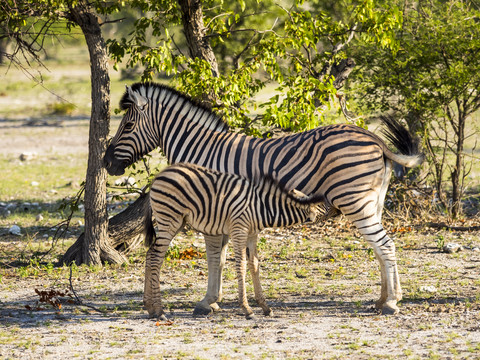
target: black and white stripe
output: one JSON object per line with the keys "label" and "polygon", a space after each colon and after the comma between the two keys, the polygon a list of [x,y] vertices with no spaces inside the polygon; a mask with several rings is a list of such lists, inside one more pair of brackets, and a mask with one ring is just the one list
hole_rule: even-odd
{"label": "black and white stripe", "polygon": [[186,223],[198,231],[211,236],[227,235],[231,237],[235,254],[238,285],[239,303],[248,319],[254,315],[248,304],[245,286],[245,276],[247,261],[252,275],[256,300],[266,316],[272,313],[265,300],[260,283],[256,242],[258,233],[266,227],[282,227],[310,221],[323,221],[328,213],[322,197],[308,197],[296,191],[287,192],[270,179],[263,178],[254,183],[239,175],[224,173],[191,164],[178,163],[169,167],[157,176],[152,184],[150,194],[151,208],[156,224],[156,236],[152,238],[147,256],[146,281],[144,303],[151,317],[164,318],[164,313],[161,303],[160,283],[158,262],[162,260],[155,254],[162,253],[156,247],[160,244],[169,243],[175,235]]}
{"label": "black and white stripe", "polygon": [[[423,158],[408,131],[392,119],[383,118],[394,144],[403,144],[399,149],[401,154],[394,154],[378,136],[364,129],[348,124],[327,126],[279,138],[263,139],[227,132],[227,127],[217,115],[196,103],[186,96],[166,86],[149,83],[132,85],[122,98],[121,105],[127,111],[105,155],[105,166],[111,175],[123,174],[125,168],[156,147],[161,147],[170,163],[193,163],[224,172],[242,175],[250,179],[258,179],[268,175],[287,189],[296,189],[308,195],[321,195],[332,208],[337,209],[353,222],[372,247],[380,263],[382,283],[381,296],[376,305],[386,313],[394,313],[398,311],[396,303],[402,297],[395,255],[395,246],[382,227],[381,220],[384,199],[391,176],[392,161],[406,167],[412,167],[421,163]],[[197,305],[196,313],[204,313],[218,308],[216,302],[221,299],[221,272],[225,256],[227,238],[220,242],[207,237],[207,256],[209,264],[209,283],[206,297]],[[169,245],[165,243],[162,248],[165,252]]]}

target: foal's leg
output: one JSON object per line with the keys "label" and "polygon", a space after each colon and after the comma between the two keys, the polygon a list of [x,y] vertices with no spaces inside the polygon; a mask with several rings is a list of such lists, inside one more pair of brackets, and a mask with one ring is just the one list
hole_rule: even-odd
{"label": "foal's leg", "polygon": [[232,231],[232,240],[234,248],[235,258],[235,263],[237,272],[239,304],[244,312],[247,319],[253,319],[254,315],[253,311],[249,305],[246,292],[246,278],[247,256],[246,254],[247,250],[247,238],[246,234],[239,233],[235,234]]}
{"label": "foal's leg", "polygon": [[148,312],[150,317],[164,320],[166,319],[162,304],[160,285],[160,273],[164,258],[171,241],[175,234],[160,225],[157,225],[155,242],[151,246],[147,253],[146,261],[145,274],[144,296],[143,300],[145,308]]}
{"label": "foal's leg", "polygon": [[222,277],[223,265],[225,264],[228,236],[221,235],[219,236],[212,236],[204,235],[206,247],[208,268],[208,284],[206,296],[201,301],[197,303],[193,315],[207,315],[214,311],[221,310],[217,303],[222,299]]}
{"label": "foal's leg", "polygon": [[267,305],[265,297],[261,286],[259,272],[259,263],[257,251],[257,234],[248,237],[247,244],[247,252],[248,264],[251,275],[254,288],[255,296],[258,305],[262,308],[264,315],[269,316],[273,315],[271,308]]}

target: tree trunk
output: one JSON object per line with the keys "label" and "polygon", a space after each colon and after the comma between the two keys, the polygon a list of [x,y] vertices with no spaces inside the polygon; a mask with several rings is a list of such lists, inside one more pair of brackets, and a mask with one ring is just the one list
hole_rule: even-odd
{"label": "tree trunk", "polygon": [[213,75],[218,77],[218,67],[215,55],[208,40],[205,36],[206,29],[203,20],[203,15],[202,0],[178,0],[182,14],[182,20],[184,31],[189,49],[190,55],[193,58],[198,58],[206,60],[211,66]]}
{"label": "tree trunk", "polygon": [[[109,219],[108,224],[108,239],[110,247],[124,254],[128,254],[138,248],[143,242],[145,230],[144,224],[146,209],[150,205],[148,193],[144,193],[139,196],[134,203],[130,205],[122,212]],[[69,264],[74,262],[78,265],[83,262],[83,247],[85,240],[85,235],[83,232],[75,243],[70,247],[59,262],[61,264]],[[101,253],[102,260],[112,263],[112,259],[108,259],[108,253]],[[125,262],[126,258],[122,256]]]}
{"label": "tree trunk", "polygon": [[[203,20],[203,15],[202,0],[178,0],[181,10],[183,27],[191,58],[199,58],[207,61],[210,65],[213,76],[218,77],[219,73],[218,66],[215,54],[208,40],[205,36],[206,29]],[[210,107],[216,102],[216,97],[214,93],[206,91],[203,100],[204,104]]]}
{"label": "tree trunk", "polygon": [[7,51],[7,45],[8,43],[6,38],[2,39],[0,39],[0,65],[4,64],[5,60],[5,58]]}
{"label": "tree trunk", "polygon": [[451,174],[452,188],[452,218],[457,218],[461,211],[461,201],[463,190],[462,177],[464,173],[463,164],[463,160],[464,156],[463,154],[465,138],[465,126],[466,120],[464,115],[460,114],[458,116],[458,127],[456,133],[457,137],[455,154],[456,158],[455,166]]}
{"label": "tree trunk", "polygon": [[[92,70],[92,114],[89,139],[89,158],[85,194],[85,231],[67,251],[60,262],[67,264],[74,262],[78,264],[84,263],[95,264],[105,261],[112,263],[120,263],[126,261],[125,257],[118,252],[127,253],[134,250],[142,243],[144,234],[145,206],[150,206],[148,196],[142,195],[124,211],[108,221],[108,236],[107,238],[106,205],[106,174],[101,160],[106,149],[106,138],[108,134],[109,118],[108,108],[109,102],[109,81],[107,67],[107,56],[96,16],[92,13],[78,7],[71,9],[72,20],[81,27],[87,41],[90,53]],[[179,0],[182,13],[183,26],[191,57],[206,60],[210,65],[214,76],[218,76],[218,67],[215,55],[208,41],[205,37],[205,27],[203,21],[203,15],[202,2],[198,0]],[[206,105],[210,106],[216,101],[213,92],[205,95],[204,101]]]}
{"label": "tree trunk", "polygon": [[85,233],[80,257],[76,257],[76,262],[92,265],[100,265],[104,261],[115,263],[121,263],[125,261],[124,257],[120,254],[108,243],[107,232],[108,216],[106,206],[106,184],[107,174],[102,161],[107,145],[107,137],[109,132],[110,81],[108,71],[108,57],[105,44],[97,17],[84,1],[80,1],[76,6],[69,6],[69,19],[79,25],[85,37],[90,56],[91,74],[92,109],[91,114],[89,136],[89,151],[85,190]]}

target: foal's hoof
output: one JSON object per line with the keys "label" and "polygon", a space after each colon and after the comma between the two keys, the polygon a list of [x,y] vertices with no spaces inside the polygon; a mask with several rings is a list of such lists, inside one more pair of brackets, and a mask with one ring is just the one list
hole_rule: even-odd
{"label": "foal's hoof", "polygon": [[249,313],[251,314],[247,314],[246,317],[247,320],[255,320],[256,318],[255,314],[253,313]]}
{"label": "foal's hoof", "polygon": [[270,309],[266,309],[268,310],[264,310],[263,314],[266,316],[273,316],[273,311]]}
{"label": "foal's hoof", "polygon": [[168,321],[168,320],[165,314],[163,313],[157,316],[157,321]]}
{"label": "foal's hoof", "polygon": [[193,315],[196,316],[204,316],[213,313],[213,309],[209,306],[206,308],[202,306],[197,304],[193,312]]}
{"label": "foal's hoof", "polygon": [[382,309],[386,301],[387,300],[380,299],[375,302],[375,309],[380,310]]}
{"label": "foal's hoof", "polygon": [[152,311],[151,313],[150,311],[148,317],[151,319],[157,319],[159,321],[165,321],[168,319],[163,311]]}

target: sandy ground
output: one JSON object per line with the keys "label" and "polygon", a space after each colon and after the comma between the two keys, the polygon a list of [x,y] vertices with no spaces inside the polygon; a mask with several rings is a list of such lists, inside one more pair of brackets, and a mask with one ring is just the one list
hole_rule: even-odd
{"label": "sandy ground", "polygon": [[[341,276],[332,276],[339,265],[327,260],[339,251],[312,235],[311,239],[317,250],[326,255],[318,262],[302,257],[301,247],[284,258],[269,257],[262,260],[262,282],[275,315],[266,318],[256,306],[256,320],[245,320],[237,306],[236,281],[231,271],[225,282],[222,311],[205,317],[194,317],[192,313],[196,302],[201,299],[206,289],[206,259],[182,260],[163,266],[162,285],[169,322],[159,322],[148,318],[142,307],[143,281],[143,258],[126,267],[91,270],[85,268],[72,276],[73,288],[84,303],[107,311],[103,314],[91,308],[76,304],[71,296],[57,296],[62,306],[60,311],[45,303],[40,302],[35,290],[66,292],[70,288],[67,269],[53,271],[49,276],[45,272],[23,278],[13,271],[4,271],[0,294],[0,357],[15,359],[57,359],[62,357],[99,359],[148,358],[171,359],[371,359],[480,359],[480,285],[479,281],[480,253],[466,249],[461,255],[444,254],[434,248],[424,247],[401,251],[399,263],[405,294],[400,315],[383,317],[374,310],[373,303],[379,292],[377,264],[371,259],[346,261]],[[291,232],[268,233],[264,234],[272,249],[280,249],[285,239],[294,245],[300,237]],[[291,276],[290,268],[307,268],[306,276]],[[233,255],[229,254],[227,269],[233,269]],[[201,247],[202,239],[194,237],[194,241]]]}
{"label": "sandy ground", "polygon": [[[162,274],[165,304],[169,311],[170,322],[158,322],[148,319],[142,307],[143,281],[143,259],[139,257],[127,267],[101,269],[84,269],[73,274],[73,286],[82,302],[107,311],[103,313],[75,303],[70,296],[59,296],[61,311],[41,302],[34,289],[64,291],[69,289],[68,270],[47,271],[40,269],[38,274],[24,273],[18,268],[2,268],[0,287],[0,358],[5,359],[122,359],[126,358],[195,359],[480,359],[480,253],[468,249],[453,255],[441,253],[432,245],[432,238],[422,233],[411,234],[409,238],[419,238],[407,247],[399,238],[399,265],[405,296],[398,316],[381,316],[372,307],[379,293],[379,276],[377,263],[369,258],[364,244],[351,230],[340,231],[332,224],[328,231],[312,232],[308,243],[311,248],[302,250],[300,231],[266,232],[269,249],[262,252],[262,281],[274,313],[273,317],[264,317],[256,307],[257,319],[248,321],[242,316],[236,304],[236,284],[231,253],[228,260],[222,311],[206,317],[194,317],[191,311],[206,292],[206,259],[183,260],[164,266]],[[25,151],[68,153],[86,152],[88,127],[85,120],[68,120],[57,126],[25,126],[25,121],[0,122],[0,154],[16,154]],[[479,233],[459,234],[444,232],[445,241],[456,241],[468,246],[480,242]],[[338,255],[345,247],[345,241],[358,247],[352,259]],[[14,245],[18,238],[5,236],[0,239],[2,247]],[[321,255],[314,259],[305,255],[313,251]],[[296,268],[306,270],[304,275],[295,273]],[[280,256],[287,243],[287,256]],[[193,241],[202,246],[202,240],[194,237]]]}

